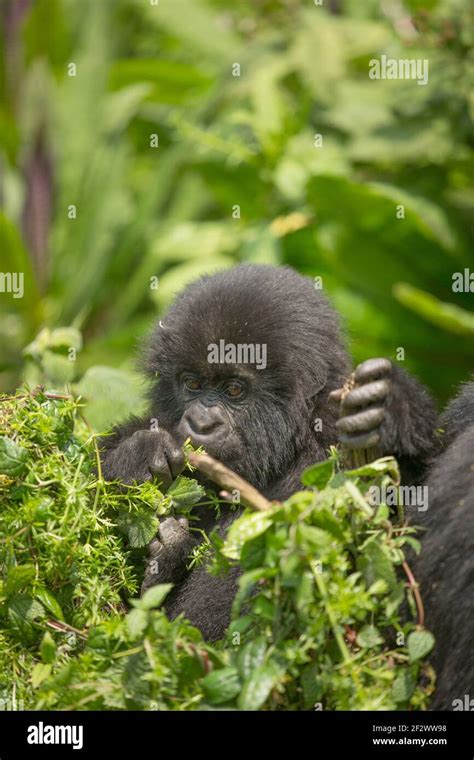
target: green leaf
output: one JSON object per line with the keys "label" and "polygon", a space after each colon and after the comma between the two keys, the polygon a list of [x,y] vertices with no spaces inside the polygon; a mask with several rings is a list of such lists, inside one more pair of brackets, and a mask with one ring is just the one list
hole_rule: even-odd
{"label": "green leaf", "polygon": [[334,472],[334,461],[330,459],[305,469],[301,476],[301,482],[306,486],[312,486],[317,488],[320,490],[324,489],[328,484]]}
{"label": "green leaf", "polygon": [[160,607],[173,586],[173,584],[159,584],[147,590],[141,599],[139,605],[142,610],[149,610]]}
{"label": "green leaf", "polygon": [[404,669],[396,678],[392,685],[392,695],[395,702],[400,703],[408,702],[414,691],[415,687],[415,680],[408,669]]}
{"label": "green leaf", "polygon": [[64,621],[64,615],[62,610],[54,595],[46,588],[37,588],[35,592],[35,597],[52,617],[60,621]]}
{"label": "green leaf", "polygon": [[45,609],[41,604],[30,597],[25,595],[16,595],[10,599],[7,607],[10,626],[13,633],[22,641],[27,645],[31,645],[37,637],[37,631],[32,624],[37,620],[45,617]]}
{"label": "green leaf", "polygon": [[354,469],[346,471],[345,475],[352,477],[375,477],[381,474],[385,473],[398,482],[400,477],[398,464],[395,458],[391,456],[387,456],[370,463]]}
{"label": "green leaf", "polygon": [[28,457],[28,453],[26,449],[16,444],[6,436],[0,436],[0,474],[6,475],[12,477],[18,476],[25,471]]}
{"label": "green leaf", "polygon": [[38,662],[34,667],[31,674],[31,681],[33,688],[36,688],[47,679],[50,675],[52,670],[52,665],[50,664],[42,663]]}
{"label": "green leaf", "polygon": [[235,698],[240,691],[241,684],[238,672],[235,667],[226,667],[209,673],[202,681],[202,687],[205,695],[211,704],[221,704],[230,701]]}
{"label": "green leaf", "polygon": [[130,610],[125,619],[127,628],[127,629],[132,639],[137,639],[142,636],[148,624],[149,618],[147,610],[141,607]]}
{"label": "green leaf", "polygon": [[282,669],[273,661],[269,661],[260,667],[255,669],[251,675],[247,678],[243,685],[238,701],[239,708],[243,710],[259,710],[267,699],[272,689],[282,674]]}
{"label": "green leaf", "polygon": [[129,543],[132,548],[140,548],[146,546],[153,539],[157,532],[159,524],[159,520],[154,512],[141,510],[133,513],[123,512],[118,517],[117,522],[118,526],[126,533]]}
{"label": "green leaf", "polygon": [[22,589],[30,587],[36,576],[36,571],[34,565],[17,565],[10,568],[7,573],[5,587],[6,594],[10,596]]}
{"label": "green leaf", "polygon": [[359,632],[357,636],[357,642],[360,647],[367,648],[372,648],[377,646],[385,641],[375,626],[371,625],[365,625]]}
{"label": "green leaf", "polygon": [[199,484],[196,480],[180,475],[173,483],[167,491],[167,495],[171,497],[174,507],[180,509],[194,505],[200,501],[205,495],[205,490],[203,486]]}
{"label": "green leaf", "polygon": [[246,514],[234,521],[229,529],[226,540],[221,550],[223,555],[231,559],[238,559],[242,548],[245,543],[252,540],[263,533],[272,525],[272,521],[268,513],[256,512],[249,515]]}
{"label": "green leaf", "polygon": [[391,592],[397,585],[397,577],[392,563],[381,547],[373,539],[365,546],[365,553],[358,559],[358,568],[363,572],[367,585],[370,586],[375,582],[380,579],[384,580]]}
{"label": "green leaf", "polygon": [[302,523],[299,524],[297,529],[299,537],[303,545],[303,549],[306,551],[309,549],[320,551],[327,550],[334,541],[334,537],[326,531],[316,527]]}
{"label": "green leaf", "polygon": [[407,642],[409,656],[410,662],[414,662],[423,658],[433,649],[435,642],[434,636],[428,630],[422,630],[418,631],[415,631],[409,634]]}
{"label": "green leaf", "polygon": [[267,641],[263,636],[259,636],[245,644],[239,653],[237,662],[240,675],[245,680],[249,678],[254,670],[263,665],[267,649]]}
{"label": "green leaf", "polygon": [[56,652],[56,645],[54,640],[50,633],[47,631],[44,635],[40,645],[40,653],[42,661],[46,664],[53,663],[55,658]]}

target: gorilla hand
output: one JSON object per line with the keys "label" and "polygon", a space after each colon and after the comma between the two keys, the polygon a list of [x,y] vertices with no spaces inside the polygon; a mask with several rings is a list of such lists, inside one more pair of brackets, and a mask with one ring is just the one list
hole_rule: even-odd
{"label": "gorilla hand", "polygon": [[198,542],[190,533],[187,519],[183,517],[176,519],[172,517],[167,517],[160,523],[158,535],[149,545],[149,558],[146,565],[145,574],[141,589],[141,596],[149,588],[159,583],[176,583],[182,578],[186,570],[186,561],[192,549]]}
{"label": "gorilla hand", "polygon": [[358,365],[349,382],[348,389],[339,389],[329,394],[332,399],[341,401],[341,417],[336,424],[340,442],[353,449],[365,449],[374,447],[383,446],[387,439],[386,431],[393,428],[393,422],[387,402],[390,396],[392,385],[392,365],[389,360],[381,358],[368,360]]}
{"label": "gorilla hand", "polygon": [[174,439],[165,429],[159,429],[154,431],[138,429],[131,436],[125,437],[113,448],[105,449],[102,458],[102,468],[104,476],[107,480],[119,479],[127,484],[155,479],[161,483],[166,490],[183,469],[185,461],[183,452]]}

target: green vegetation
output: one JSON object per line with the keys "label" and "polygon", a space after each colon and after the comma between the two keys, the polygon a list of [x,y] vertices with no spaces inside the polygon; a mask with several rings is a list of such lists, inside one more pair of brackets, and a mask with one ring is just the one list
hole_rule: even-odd
{"label": "green vegetation", "polygon": [[[202,272],[248,260],[289,264],[311,276],[322,275],[325,288],[343,315],[356,361],[379,355],[394,358],[398,347],[404,347],[406,365],[444,399],[473,366],[472,292],[452,293],[452,274],[472,265],[472,82],[472,22],[469,0],[406,0],[397,4],[344,0],[337,15],[306,0],[245,0],[233,5],[224,0],[191,0],[164,0],[157,5],[140,0],[37,0],[4,31],[5,88],[0,109],[4,181],[0,233],[4,269],[25,272],[25,297],[0,296],[0,370],[3,389],[12,390],[24,375],[20,352],[43,328],[74,327],[83,331],[85,344],[78,352],[76,378],[96,363],[129,370],[135,341],[184,284]],[[429,82],[424,87],[411,80],[373,80],[368,77],[370,59],[383,55],[429,60]],[[404,218],[397,217],[399,203],[405,206]]]}
{"label": "green vegetation", "polygon": [[[191,561],[209,561],[214,572],[225,572],[238,562],[243,569],[227,639],[208,646],[199,632],[181,617],[171,623],[158,608],[171,586],[156,586],[138,600],[146,546],[156,532],[158,516],[171,512],[191,515],[204,492],[194,479],[181,476],[164,497],[155,484],[126,487],[104,483],[95,470],[97,442],[78,412],[77,402],[54,393],[24,391],[0,399],[0,485],[3,505],[0,514],[0,562],[5,572],[0,587],[0,699],[7,710],[15,702],[26,709],[212,709],[222,707],[241,709],[370,709],[425,708],[434,677],[426,658],[433,645],[433,636],[416,622],[419,614],[404,570],[406,549],[419,547],[412,528],[404,527],[402,514],[390,521],[388,506],[371,507],[366,497],[369,485],[391,483],[399,477],[396,463],[390,457],[350,472],[341,472],[335,450],[330,459],[307,470],[302,480],[308,489],[265,511],[246,510],[232,525],[225,541],[213,534]],[[213,498],[217,508],[231,509]]]}

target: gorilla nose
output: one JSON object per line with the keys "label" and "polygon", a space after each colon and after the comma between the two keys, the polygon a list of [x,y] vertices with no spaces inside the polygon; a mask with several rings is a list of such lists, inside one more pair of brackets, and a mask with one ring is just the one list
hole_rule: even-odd
{"label": "gorilla nose", "polygon": [[216,432],[217,429],[221,427],[223,423],[221,419],[220,419],[209,410],[208,410],[206,414],[206,410],[195,410],[191,413],[186,415],[186,421],[191,432],[199,436],[206,436]]}

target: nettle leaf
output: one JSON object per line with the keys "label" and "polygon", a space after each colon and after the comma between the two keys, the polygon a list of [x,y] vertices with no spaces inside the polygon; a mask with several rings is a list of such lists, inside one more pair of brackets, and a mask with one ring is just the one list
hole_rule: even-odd
{"label": "nettle leaf", "polygon": [[334,472],[334,461],[330,459],[312,466],[304,470],[301,476],[301,482],[306,486],[312,486],[317,488],[320,490],[324,489],[328,484]]}
{"label": "nettle leaf", "polygon": [[418,631],[415,631],[409,634],[407,642],[408,651],[410,662],[414,662],[423,658],[433,649],[435,642],[434,636],[428,630],[422,630]]}
{"label": "nettle leaf", "polygon": [[247,643],[240,651],[238,657],[238,667],[240,675],[244,680],[250,677],[253,671],[263,665],[267,649],[267,640],[262,636],[260,636],[255,639]]}
{"label": "nettle leaf", "polygon": [[371,625],[365,625],[359,632],[357,636],[357,644],[364,648],[372,648],[377,646],[384,641],[378,630],[375,626]]}
{"label": "nettle leaf", "polygon": [[211,704],[221,704],[230,701],[235,698],[240,691],[241,685],[238,670],[234,667],[227,667],[209,673],[202,681],[202,685],[205,696]]}
{"label": "nettle leaf", "polygon": [[133,548],[140,548],[146,546],[153,539],[157,532],[159,524],[157,516],[152,512],[147,512],[142,511],[131,513],[122,512],[118,518],[117,523],[120,528],[127,536],[129,544]]}
{"label": "nettle leaf", "polygon": [[45,609],[41,604],[30,597],[26,595],[16,595],[8,602],[8,617],[11,630],[20,640],[29,645],[33,643],[37,637],[37,631],[34,626],[34,622],[45,617]]}
{"label": "nettle leaf", "polygon": [[203,486],[199,484],[196,480],[180,475],[173,483],[167,491],[167,495],[171,497],[173,505],[178,509],[192,506],[199,502],[205,495],[205,490]]}
{"label": "nettle leaf", "polygon": [[8,571],[5,584],[5,591],[8,596],[12,595],[22,589],[26,588],[31,585],[36,576],[36,571],[34,565],[18,565],[16,566],[12,566]]}
{"label": "nettle leaf", "polygon": [[272,520],[267,513],[260,512],[256,512],[249,515],[244,515],[233,522],[228,532],[226,540],[221,550],[223,555],[231,559],[239,559],[240,552],[244,544],[263,534],[272,524]]}
{"label": "nettle leaf", "polygon": [[264,703],[267,699],[271,691],[281,676],[283,671],[281,667],[273,661],[269,660],[267,663],[255,669],[245,681],[238,699],[238,705],[241,710],[258,710]]}
{"label": "nettle leaf", "polygon": [[40,662],[35,665],[31,674],[31,683],[34,689],[36,688],[42,683],[50,676],[52,669],[52,665]]}
{"label": "nettle leaf", "polygon": [[329,533],[327,531],[317,527],[307,525],[302,523],[298,527],[298,536],[303,546],[307,544],[310,549],[315,549],[321,551],[328,550],[334,541],[334,537]]}
{"label": "nettle leaf", "polygon": [[345,472],[345,476],[356,477],[375,477],[385,473],[397,482],[400,477],[399,469],[397,461],[391,456],[387,456],[365,465]]}
{"label": "nettle leaf", "polygon": [[390,590],[394,590],[397,585],[397,577],[392,563],[387,555],[379,545],[373,540],[366,544],[364,554],[358,559],[358,569],[362,571],[368,587],[380,579],[384,580]]}
{"label": "nettle leaf", "polygon": [[160,606],[172,588],[173,584],[159,584],[147,590],[141,599],[139,605],[142,610],[150,610]]}
{"label": "nettle leaf", "polygon": [[137,608],[131,610],[126,617],[126,624],[128,632],[133,640],[137,639],[141,637],[147,627],[149,618],[148,617],[147,611],[141,608]]}
{"label": "nettle leaf", "polygon": [[40,645],[40,653],[43,663],[48,664],[53,663],[55,659],[56,651],[56,645],[54,640],[50,633],[47,631],[44,635]]}
{"label": "nettle leaf", "polygon": [[26,465],[28,457],[28,453],[26,449],[16,444],[9,438],[5,436],[0,436],[0,474],[6,475],[11,477],[15,477],[23,473],[26,469]]}
{"label": "nettle leaf", "polygon": [[405,668],[396,678],[392,686],[392,695],[395,702],[400,703],[408,702],[414,691],[416,683],[411,671]]}
{"label": "nettle leaf", "polygon": [[47,611],[49,613],[58,620],[63,621],[64,617],[61,607],[52,593],[47,588],[40,588],[35,590],[35,597]]}

